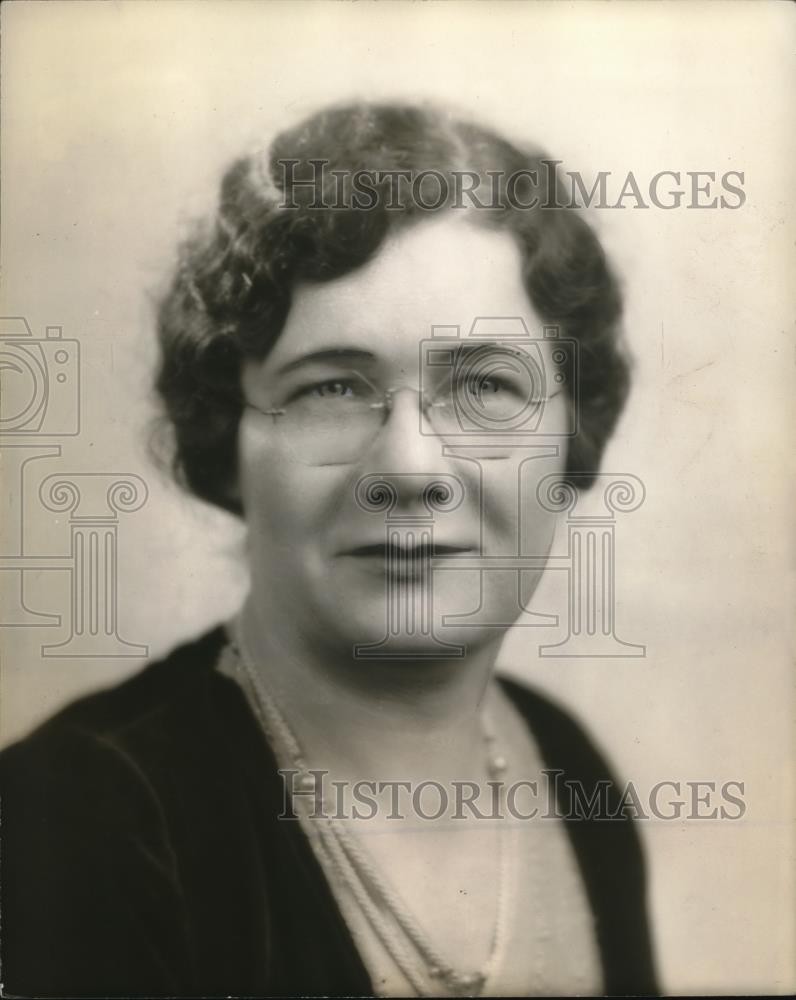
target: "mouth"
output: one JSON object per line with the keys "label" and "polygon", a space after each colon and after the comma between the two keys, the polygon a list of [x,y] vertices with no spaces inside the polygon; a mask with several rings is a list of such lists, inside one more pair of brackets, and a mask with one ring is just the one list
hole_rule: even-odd
{"label": "mouth", "polygon": [[357,565],[367,571],[383,577],[388,576],[395,580],[418,580],[428,577],[431,569],[430,562],[434,557],[451,557],[477,554],[477,550],[470,546],[441,543],[409,545],[389,544],[383,542],[357,546],[343,552],[343,556],[353,559]]}
{"label": "mouth", "polygon": [[367,559],[376,559],[384,561],[428,560],[435,557],[466,554],[472,554],[476,551],[469,546],[434,543],[430,545],[422,542],[416,545],[403,546],[393,543],[375,543],[358,546],[345,551],[341,554],[352,557]]}

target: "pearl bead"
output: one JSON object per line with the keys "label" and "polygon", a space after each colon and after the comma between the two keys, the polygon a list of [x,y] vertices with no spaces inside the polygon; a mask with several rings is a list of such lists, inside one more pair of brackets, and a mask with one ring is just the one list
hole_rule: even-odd
{"label": "pearl bead", "polygon": [[496,755],[490,759],[490,768],[493,773],[502,773],[507,769],[508,763],[506,759],[503,755]]}
{"label": "pearl bead", "polygon": [[454,989],[461,992],[465,995],[478,992],[483,985],[484,977],[479,974],[476,973],[472,974],[455,974],[451,977],[452,981],[452,985]]}

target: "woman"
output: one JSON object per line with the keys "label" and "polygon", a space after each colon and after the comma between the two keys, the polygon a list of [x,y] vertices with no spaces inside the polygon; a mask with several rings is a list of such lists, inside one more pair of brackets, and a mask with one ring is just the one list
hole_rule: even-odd
{"label": "woman", "polygon": [[[236,621],[180,648],[119,687],[78,701],[4,754],[4,980],[8,992],[31,995],[494,995],[655,991],[639,843],[611,784],[612,821],[576,819],[572,792],[612,781],[606,765],[574,720],[541,696],[492,674],[501,639],[535,588],[541,569],[525,571],[519,603],[515,572],[486,571],[488,558],[518,552],[518,494],[522,500],[524,552],[546,555],[556,516],[535,498],[550,481],[587,486],[626,397],[627,365],[618,343],[620,296],[595,237],[576,212],[555,209],[555,177],[539,155],[522,152],[494,133],[431,108],[361,104],[324,111],[277,137],[269,151],[242,158],[225,174],[217,219],[188,240],[158,318],[162,362],[157,384],[175,433],[177,473],[194,494],[244,516],[249,530],[251,592]],[[538,822],[520,821],[549,775],[562,777]],[[578,350],[578,366],[542,329]],[[430,791],[456,808],[438,811],[422,793]]]}

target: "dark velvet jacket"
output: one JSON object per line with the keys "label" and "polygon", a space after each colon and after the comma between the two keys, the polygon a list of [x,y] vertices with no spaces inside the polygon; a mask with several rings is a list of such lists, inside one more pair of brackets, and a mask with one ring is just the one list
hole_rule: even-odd
{"label": "dark velvet jacket", "polygon": [[[78,700],[0,756],[2,787],[2,979],[5,996],[167,996],[372,995],[370,979],[300,824],[278,819],[283,807],[283,788],[274,757],[241,689],[214,668],[224,635],[219,628],[116,687]],[[642,852],[632,821],[565,821],[595,918],[606,988],[609,993],[656,993],[647,917]],[[546,765],[588,786],[612,778],[602,758],[570,717],[541,696],[511,682],[503,682],[532,730]],[[567,813],[566,787],[561,785],[560,812]]]}

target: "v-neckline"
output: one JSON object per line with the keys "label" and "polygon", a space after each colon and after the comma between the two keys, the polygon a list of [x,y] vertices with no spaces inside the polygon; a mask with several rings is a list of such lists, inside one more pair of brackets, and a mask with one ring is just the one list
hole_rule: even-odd
{"label": "v-neckline", "polygon": [[[352,979],[346,990],[356,995],[375,995],[371,975],[357,946],[336,894],[308,834],[299,820],[278,819],[286,800],[277,757],[247,692],[240,682],[224,671],[214,669],[214,675],[224,682],[230,696],[236,699],[240,715],[245,717],[245,725],[235,725],[225,737],[225,744],[230,750],[230,763],[240,770],[242,760],[245,779],[263,813],[263,821],[272,828],[274,839],[269,838],[268,845],[271,850],[276,841],[284,853],[283,862],[293,865],[304,874],[304,892],[297,892],[296,897],[307,902],[317,912],[317,907],[322,904],[330,925],[335,927],[339,955]],[[523,699],[535,697],[533,692],[512,679],[497,676],[496,680],[519,714],[539,752],[540,763],[546,765],[544,750],[537,740],[527,710],[523,711]],[[578,875],[584,879],[584,860],[572,835],[571,824],[564,824],[578,864]],[[600,965],[604,980],[606,974],[604,958],[600,951]],[[241,745],[240,755],[231,751],[236,742]],[[589,900],[591,909],[594,914],[593,900]]]}

